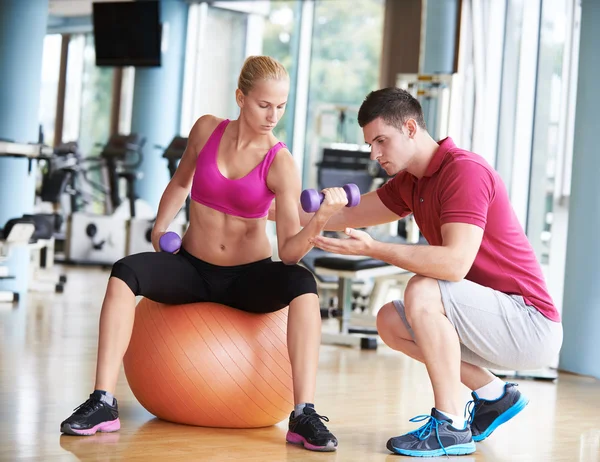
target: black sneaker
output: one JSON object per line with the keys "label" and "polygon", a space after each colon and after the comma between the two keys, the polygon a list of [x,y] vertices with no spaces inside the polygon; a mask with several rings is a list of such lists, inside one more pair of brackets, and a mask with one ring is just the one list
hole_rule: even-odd
{"label": "black sneaker", "polygon": [[295,416],[293,410],[290,416],[289,423],[289,429],[286,436],[286,441],[295,444],[302,444],[305,448],[310,450],[327,452],[336,450],[338,442],[335,436],[330,432],[322,421],[329,421],[328,417],[317,414],[314,408],[308,405],[304,407],[302,414]]}
{"label": "black sneaker", "polygon": [[87,401],[74,410],[73,414],[61,424],[61,432],[66,434],[79,436],[80,435],[86,436],[93,435],[97,432],[113,432],[120,429],[120,421],[118,417],[118,407],[117,400],[114,398],[114,405],[110,405],[101,398],[105,395],[95,390]]}
{"label": "black sneaker", "polygon": [[[469,423],[470,423],[474,441],[479,442],[490,436],[493,431],[500,425],[506,422],[515,416],[524,409],[529,402],[529,399],[523,395],[516,389],[517,384],[506,382],[503,395],[499,398],[495,400],[486,400],[478,397],[476,393],[472,391],[473,400],[468,402],[466,410],[470,413]],[[472,405],[472,409],[468,408]]]}
{"label": "black sneaker", "polygon": [[474,453],[476,449],[468,424],[464,429],[457,429],[450,425],[453,421],[433,407],[431,415],[423,415],[412,418],[410,422],[417,422],[428,420],[426,424],[416,430],[400,436],[392,438],[387,442],[387,449],[394,453],[407,456],[424,457],[436,457],[444,455],[464,455]]}

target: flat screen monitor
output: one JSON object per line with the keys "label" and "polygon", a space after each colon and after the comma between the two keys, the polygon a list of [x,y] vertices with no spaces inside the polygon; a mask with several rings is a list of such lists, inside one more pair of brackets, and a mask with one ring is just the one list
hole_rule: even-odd
{"label": "flat screen monitor", "polygon": [[124,66],[149,67],[161,65],[161,39],[160,6],[158,1],[138,1],[93,2],[93,20],[96,60],[96,66]]}

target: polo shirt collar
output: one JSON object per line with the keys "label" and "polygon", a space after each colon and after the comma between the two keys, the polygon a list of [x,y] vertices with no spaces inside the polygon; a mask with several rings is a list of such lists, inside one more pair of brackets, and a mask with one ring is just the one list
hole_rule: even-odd
{"label": "polo shirt collar", "polygon": [[457,147],[450,137],[447,137],[442,140],[438,142],[439,147],[434,154],[425,172],[424,177],[430,177],[434,175],[440,168],[445,157],[446,153]]}

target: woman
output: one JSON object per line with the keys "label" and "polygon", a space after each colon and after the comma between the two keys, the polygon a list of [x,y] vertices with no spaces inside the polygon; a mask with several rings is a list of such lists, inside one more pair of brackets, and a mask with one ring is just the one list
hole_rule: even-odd
{"label": "woman", "polygon": [[[210,301],[252,312],[271,312],[289,306],[288,327],[288,348],[292,367],[295,407],[290,417],[287,441],[300,444],[311,450],[334,451],[338,440],[328,431],[313,406],[321,331],[320,309],[314,276],[296,264],[313,246],[308,241],[320,233],[328,219],[347,203],[345,192],[340,187],[326,190],[324,203],[307,226],[301,229],[298,214],[298,202],[301,186],[294,160],[284,144],[275,139],[272,131],[284,113],[289,90],[289,77],[284,67],[274,59],[263,56],[247,58],[241,71],[235,97],[240,110],[239,119],[232,121],[206,115],[197,120],[190,133],[187,147],[176,172],[163,194],[152,234],[153,247],[158,251],[160,239],[191,191],[190,222],[177,255],[161,252],[130,255],[114,264],[101,311],[95,388],[89,399],[61,424],[61,432],[74,435],[90,435],[98,431],[117,431],[120,427],[117,404],[113,396],[121,363],[131,337],[137,294],[162,303],[177,304]],[[277,203],[276,213],[279,262],[271,261],[271,246],[266,233],[267,214],[274,197]]]}

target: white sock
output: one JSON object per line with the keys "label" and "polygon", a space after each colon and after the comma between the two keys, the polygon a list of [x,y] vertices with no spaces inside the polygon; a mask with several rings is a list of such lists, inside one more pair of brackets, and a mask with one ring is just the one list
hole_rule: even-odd
{"label": "white sock", "polygon": [[455,428],[461,430],[465,428],[466,428],[466,422],[464,418],[464,417],[451,414],[445,411],[439,409],[437,410],[445,416],[452,420],[452,424],[451,425]]}
{"label": "white sock", "polygon": [[504,395],[505,389],[505,384],[507,384],[496,376],[491,382],[484,386],[474,391],[479,398],[487,400],[495,400],[499,398]]}

